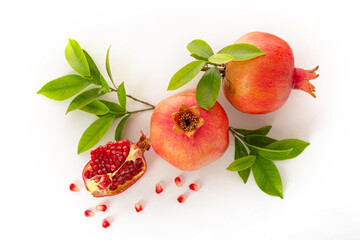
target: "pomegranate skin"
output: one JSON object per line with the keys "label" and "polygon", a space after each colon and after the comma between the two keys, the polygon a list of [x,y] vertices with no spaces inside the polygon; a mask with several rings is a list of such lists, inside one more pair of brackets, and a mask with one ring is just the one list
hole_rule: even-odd
{"label": "pomegranate skin", "polygon": [[314,87],[307,81],[318,77],[314,73],[317,68],[312,70],[306,70],[294,68],[294,58],[293,53],[289,45],[282,39],[272,34],[261,32],[251,32],[238,39],[235,43],[248,43],[254,45],[267,54],[250,60],[230,62],[226,64],[225,77],[223,83],[223,90],[226,97],[233,106],[244,113],[257,114],[262,114],[272,112],[280,108],[287,100],[293,88],[300,89],[309,93],[313,96]]}
{"label": "pomegranate skin", "polygon": [[[226,150],[229,144],[229,122],[225,111],[218,102],[208,111],[201,108],[197,105],[195,97],[195,89],[189,89],[162,100],[155,108],[151,118],[150,139],[154,151],[162,158],[177,168],[184,171],[190,171],[198,169],[220,158]],[[175,124],[172,118],[172,114],[179,111],[179,106],[183,104],[189,107],[197,106],[200,112],[200,117],[204,119],[204,123],[201,127],[197,129],[193,137],[188,137],[185,133],[177,132],[173,130]]]}

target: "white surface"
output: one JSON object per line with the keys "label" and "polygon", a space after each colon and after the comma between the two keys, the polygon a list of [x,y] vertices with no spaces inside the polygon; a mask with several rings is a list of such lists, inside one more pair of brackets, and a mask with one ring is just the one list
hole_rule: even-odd
{"label": "white surface", "polygon": [[[3,121],[1,125],[1,234],[8,239],[146,239],[360,239],[359,146],[359,47],[359,17],[355,1],[344,1],[334,4],[329,1],[263,1],[115,1],[3,1],[0,10],[1,34],[1,114]],[[69,192],[68,187],[71,182],[80,180],[82,168],[88,160],[90,153],[76,154],[77,143],[82,133],[95,118],[83,112],[76,111],[64,116],[70,100],[57,102],[36,94],[37,90],[48,81],[72,72],[64,57],[64,51],[68,38],[76,39],[93,57],[105,76],[105,63],[106,48],[111,44],[111,63],[113,76],[117,84],[124,80],[128,93],[155,104],[174,92],[166,92],[168,81],[175,71],[191,60],[185,45],[195,38],[205,39],[216,51],[233,42],[242,35],[255,29],[279,35],[288,42],[294,51],[296,66],[305,69],[319,65],[320,77],[315,80],[317,98],[313,99],[305,92],[294,91],[285,106],[271,114],[255,116],[237,112],[220,93],[219,100],[229,115],[231,127],[254,128],[269,124],[274,125],[270,135],[275,138],[299,138],[312,143],[297,159],[277,163],[284,184],[284,199],[269,196],[260,191],[251,177],[245,186],[237,174],[224,170],[233,158],[234,147],[233,138],[225,155],[215,163],[194,172],[181,172],[157,157],[152,150],[146,154],[149,167],[142,179],[127,191],[117,196],[105,199],[94,199],[83,187],[80,193]],[[129,140],[136,141],[141,129],[148,133],[151,112],[133,116],[124,133]],[[107,213],[97,213],[93,218],[84,218],[83,211],[103,202],[110,204]],[[201,185],[200,192],[189,192],[187,185],[195,181]],[[154,194],[154,187],[159,180],[164,184],[164,191],[161,195]],[[187,201],[180,205],[175,199],[182,193],[190,193]],[[180,188],[175,186],[172,179],[180,174],[185,184]],[[105,230],[100,226],[104,217],[111,219],[111,227]],[[135,213],[134,204],[138,201],[144,202],[144,211]],[[114,132],[113,126],[101,143],[111,140]],[[137,109],[143,106],[129,101],[130,109]],[[195,80],[183,88],[197,86]]]}

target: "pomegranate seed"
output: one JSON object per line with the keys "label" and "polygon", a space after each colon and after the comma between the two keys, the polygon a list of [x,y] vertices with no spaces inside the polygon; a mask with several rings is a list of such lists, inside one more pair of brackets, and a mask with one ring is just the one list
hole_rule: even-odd
{"label": "pomegranate seed", "polygon": [[183,203],[185,201],[187,197],[186,195],[180,195],[177,199],[179,203]]}
{"label": "pomegranate seed", "polygon": [[175,183],[178,187],[182,186],[182,182],[180,178],[181,177],[176,177],[174,181],[175,181]]}
{"label": "pomegranate seed", "polygon": [[102,227],[104,228],[108,228],[110,225],[109,221],[106,219],[105,218],[102,222]]}
{"label": "pomegranate seed", "polygon": [[142,205],[140,203],[136,203],[135,206],[135,210],[138,212],[142,211]]}
{"label": "pomegranate seed", "polygon": [[77,192],[81,191],[80,190],[79,187],[78,187],[73,183],[71,183],[69,187],[70,191]]}
{"label": "pomegranate seed", "polygon": [[91,217],[95,215],[95,213],[94,212],[90,210],[86,210],[84,213],[86,217]]}
{"label": "pomegranate seed", "polygon": [[189,188],[194,191],[198,191],[199,190],[199,186],[196,184],[193,183],[189,185]]}
{"label": "pomegranate seed", "polygon": [[97,205],[96,208],[97,210],[105,212],[107,210],[107,206],[105,205]]}
{"label": "pomegranate seed", "polygon": [[156,186],[155,190],[157,194],[160,194],[163,190],[163,188],[160,183],[157,183]]}

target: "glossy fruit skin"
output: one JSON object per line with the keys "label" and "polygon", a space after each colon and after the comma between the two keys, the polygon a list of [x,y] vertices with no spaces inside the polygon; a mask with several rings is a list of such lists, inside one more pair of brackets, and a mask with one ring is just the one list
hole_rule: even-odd
{"label": "glossy fruit skin", "polygon": [[[218,102],[208,111],[201,108],[197,105],[195,97],[195,89],[188,89],[162,100],[155,108],[151,118],[150,139],[154,151],[162,158],[180,170],[189,171],[198,169],[220,158],[226,150],[229,144],[229,124],[227,116],[224,110]],[[177,132],[173,130],[174,122],[171,116],[173,112],[178,112],[180,104],[184,104],[188,107],[198,106],[200,113],[200,117],[204,119],[205,123],[197,130],[191,139],[183,133]]]}
{"label": "glossy fruit skin", "polygon": [[293,88],[300,89],[309,93],[315,97],[313,93],[314,87],[307,81],[318,77],[314,73],[317,68],[309,71],[301,69],[294,68],[294,57],[290,46],[282,39],[272,34],[261,32],[251,32],[238,39],[235,43],[247,43],[255,45],[267,54],[250,60],[230,62],[226,64],[225,76],[223,83],[223,90],[226,97],[233,106],[244,113],[256,114],[260,114],[272,112],[280,108],[287,100]]}

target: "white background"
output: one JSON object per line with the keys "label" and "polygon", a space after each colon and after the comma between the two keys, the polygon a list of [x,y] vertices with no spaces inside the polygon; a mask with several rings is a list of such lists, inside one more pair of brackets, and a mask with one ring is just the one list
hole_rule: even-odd
{"label": "white background", "polygon": [[[1,84],[1,194],[0,233],[8,239],[245,239],[360,239],[359,120],[359,16],[355,1],[316,1],[312,0],[292,1],[284,0],[258,1],[68,1],[2,1],[0,10]],[[311,142],[310,146],[298,158],[288,161],[276,162],[283,180],[284,199],[269,196],[260,191],[251,177],[245,186],[236,173],[224,170],[233,159],[234,149],[233,138],[223,158],[195,172],[181,172],[156,156],[153,150],[147,153],[148,171],[135,185],[120,195],[104,199],[95,199],[82,187],[80,193],[69,192],[68,187],[71,182],[81,182],[81,170],[89,158],[89,151],[77,156],[76,151],[81,134],[96,118],[86,113],[77,111],[64,115],[70,100],[57,102],[36,94],[43,84],[53,79],[73,72],[65,60],[64,51],[68,38],[76,39],[92,56],[104,75],[106,50],[112,44],[110,56],[113,76],[118,85],[124,80],[128,93],[155,104],[175,92],[166,92],[169,79],[181,67],[192,60],[185,46],[195,38],[205,39],[216,51],[232,43],[245,33],[256,30],[273,33],[286,40],[292,47],[297,67],[310,69],[318,65],[320,77],[313,81],[317,91],[316,99],[301,91],[293,91],[287,103],[279,111],[264,115],[249,115],[237,112],[220,93],[219,101],[228,113],[231,126],[242,128],[256,128],[266,125],[273,125],[270,136],[278,139],[297,138]],[[151,111],[132,116],[124,133],[126,138],[136,142],[140,129],[148,133]],[[83,211],[104,202],[110,207],[106,213],[98,213],[92,218],[84,218]],[[189,192],[187,185],[196,181],[201,187],[199,192]],[[172,180],[178,175],[182,176],[185,186],[177,188]],[[158,196],[154,191],[155,184],[160,181],[164,186],[164,192]],[[175,200],[181,193],[188,193],[189,197],[182,205]],[[101,228],[101,220],[106,217],[112,221],[108,229]],[[143,203],[144,211],[135,213],[134,204],[139,201]],[[114,125],[100,144],[113,139]],[[135,110],[143,106],[129,100],[129,108]],[[197,86],[195,80],[182,89]],[[110,95],[108,99],[116,100],[116,95]]]}

